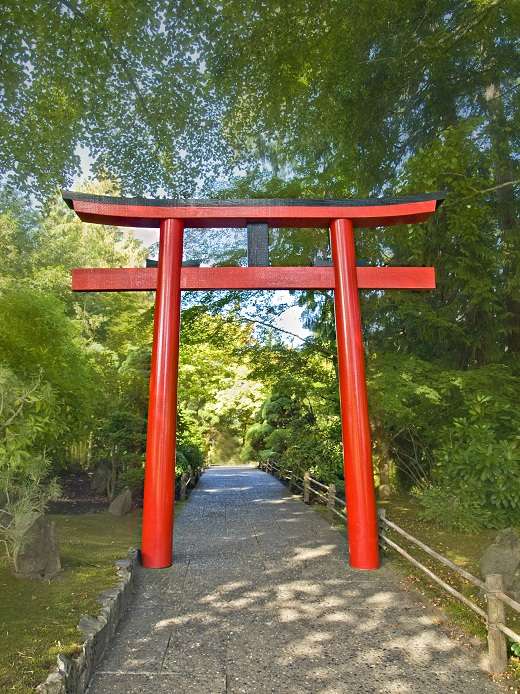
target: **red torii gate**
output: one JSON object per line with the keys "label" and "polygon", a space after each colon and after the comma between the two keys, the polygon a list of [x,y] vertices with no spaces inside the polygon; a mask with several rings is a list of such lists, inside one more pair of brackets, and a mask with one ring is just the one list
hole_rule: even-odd
{"label": "red torii gate", "polygon": [[[63,198],[84,222],[133,227],[159,227],[161,233],[158,268],[78,269],[72,272],[73,291],[156,291],[156,301],[150,385],[141,555],[143,566],[150,568],[163,568],[172,564],[177,388],[181,290],[256,289],[334,289],[343,449],[350,565],[359,569],[375,569],[379,567],[378,534],[359,298],[358,289],[433,289],[435,285],[434,267],[356,267],[354,227],[375,227],[425,221],[442,202],[442,195],[430,194],[398,199],[338,200],[257,200],[205,201],[157,200],[100,196],[64,191]],[[183,231],[185,227],[242,227],[258,223],[275,227],[329,227],[334,267],[222,267],[214,268],[182,267]]]}

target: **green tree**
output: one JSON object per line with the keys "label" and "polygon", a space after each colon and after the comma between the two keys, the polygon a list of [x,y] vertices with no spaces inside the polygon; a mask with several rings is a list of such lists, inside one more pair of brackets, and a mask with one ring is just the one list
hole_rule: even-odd
{"label": "green tree", "polygon": [[0,538],[4,543],[8,557],[12,560],[25,532],[37,517],[44,512],[48,502],[59,496],[59,488],[54,480],[49,478],[49,460],[46,454],[46,445],[51,437],[59,433],[59,419],[56,415],[52,389],[38,376],[26,385],[3,365],[0,369]]}
{"label": "green tree", "polygon": [[192,13],[203,12],[203,8],[170,0],[149,3],[112,1],[103,3],[86,0],[31,1],[22,5],[10,0],[1,7],[3,76],[0,133],[0,166],[5,184],[12,189],[28,189],[42,197],[52,194],[57,186],[69,183],[80,170],[80,155],[90,155],[93,173],[101,176],[107,173],[121,182],[123,189],[133,194],[155,192],[161,189],[172,195],[187,195],[195,190],[201,177],[211,179],[217,164],[227,153],[219,134],[217,102],[210,101],[202,51],[207,39],[191,34],[185,19]]}

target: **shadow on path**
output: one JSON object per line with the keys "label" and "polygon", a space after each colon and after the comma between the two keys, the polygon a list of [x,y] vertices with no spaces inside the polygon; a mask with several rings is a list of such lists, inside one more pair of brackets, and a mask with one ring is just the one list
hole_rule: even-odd
{"label": "shadow on path", "polygon": [[413,692],[475,694],[501,691],[479,668],[480,654],[466,650],[444,632],[435,616],[414,595],[404,591],[389,566],[375,572],[358,572],[348,568],[346,540],[320,516],[291,495],[283,485],[265,473],[249,467],[220,467],[207,470],[175,524],[174,567],[156,571],[139,570],[133,610],[123,620],[110,650],[91,684],[89,694],[177,692],[181,694],[258,693],[318,693],[323,694]]}

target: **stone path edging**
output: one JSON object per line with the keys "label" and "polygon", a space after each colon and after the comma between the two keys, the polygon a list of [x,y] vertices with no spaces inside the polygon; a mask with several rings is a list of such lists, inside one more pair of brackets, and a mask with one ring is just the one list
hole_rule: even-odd
{"label": "stone path edging", "polygon": [[135,571],[138,561],[138,551],[132,548],[128,554],[128,558],[115,562],[119,578],[118,584],[102,593],[98,597],[101,607],[98,617],[82,616],[77,627],[85,637],[80,653],[73,659],[60,654],[57,657],[57,668],[49,675],[45,681],[36,687],[36,691],[40,694],[83,694],[86,690],[94,672],[101,661],[121,619],[132,599],[132,591],[135,580]]}

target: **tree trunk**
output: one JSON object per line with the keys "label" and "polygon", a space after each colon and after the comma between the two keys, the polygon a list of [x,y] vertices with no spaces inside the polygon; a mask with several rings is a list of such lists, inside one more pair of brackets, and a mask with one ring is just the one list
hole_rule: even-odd
{"label": "tree trunk", "polygon": [[111,449],[111,473],[107,479],[107,496],[110,502],[113,500],[115,493],[117,478],[117,468],[116,455],[117,447],[113,446]]}
{"label": "tree trunk", "polygon": [[507,311],[507,332],[506,343],[510,352],[517,355],[520,351],[520,304],[517,275],[520,258],[520,239],[518,225],[518,212],[512,185],[507,185],[514,177],[514,167],[511,152],[510,130],[499,85],[491,82],[486,88],[484,97],[489,119],[488,132],[491,145],[491,152],[495,183],[497,187],[496,194],[497,218],[503,255],[503,274],[505,298],[505,304]]}
{"label": "tree trunk", "polygon": [[381,422],[377,422],[374,427],[374,437],[378,451],[378,470],[380,486],[380,498],[388,498],[391,493],[391,475],[392,461],[390,453],[390,449],[384,428]]}

